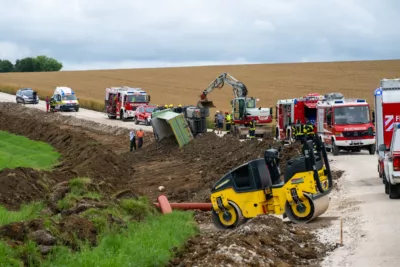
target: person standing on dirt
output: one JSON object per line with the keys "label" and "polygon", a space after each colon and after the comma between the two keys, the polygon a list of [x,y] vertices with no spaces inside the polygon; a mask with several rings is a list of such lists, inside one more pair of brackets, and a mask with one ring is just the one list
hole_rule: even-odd
{"label": "person standing on dirt", "polygon": [[255,132],[256,122],[257,121],[253,120],[251,122],[250,120],[249,127],[249,132],[250,140],[255,140]]}
{"label": "person standing on dirt", "polygon": [[225,118],[224,117],[221,111],[217,116],[217,125],[218,133],[221,134],[222,134],[223,127]]}
{"label": "person standing on dirt", "polygon": [[32,94],[33,96],[33,104],[37,104],[36,100],[37,102],[37,92],[33,90]]}
{"label": "person standing on dirt", "polygon": [[232,119],[230,114],[228,113],[230,112],[225,112],[226,129],[228,135],[229,134],[231,133],[231,121]]}
{"label": "person standing on dirt", "polygon": [[135,130],[133,129],[131,129],[130,134],[130,152],[134,151],[133,150],[133,149],[136,150],[136,141]]}
{"label": "person standing on dirt", "polygon": [[46,112],[49,112],[50,102],[49,96],[46,96],[46,101],[45,99],[46,103]]}
{"label": "person standing on dirt", "polygon": [[143,140],[144,134],[143,130],[140,127],[139,131],[137,131],[136,135],[138,139],[138,149],[140,149],[141,148],[143,144]]}

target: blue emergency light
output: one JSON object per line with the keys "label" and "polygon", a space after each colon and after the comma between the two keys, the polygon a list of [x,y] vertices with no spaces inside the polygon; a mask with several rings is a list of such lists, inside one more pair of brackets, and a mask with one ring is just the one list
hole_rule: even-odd
{"label": "blue emergency light", "polygon": [[344,103],[344,101],[342,100],[335,100],[334,102],[335,104]]}
{"label": "blue emergency light", "polygon": [[381,88],[377,88],[375,91],[375,96],[381,95],[382,93],[382,89]]}
{"label": "blue emergency light", "polygon": [[297,99],[294,99],[294,103],[296,106],[297,102]]}
{"label": "blue emergency light", "polygon": [[366,102],[365,100],[361,99],[357,99],[357,103],[361,103]]}

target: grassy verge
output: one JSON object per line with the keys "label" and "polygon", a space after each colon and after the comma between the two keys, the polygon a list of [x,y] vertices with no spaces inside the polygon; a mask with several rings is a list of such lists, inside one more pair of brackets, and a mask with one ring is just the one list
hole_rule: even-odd
{"label": "grassy verge", "polygon": [[[79,98],[79,96],[77,96],[79,99],[80,107],[87,109],[93,110],[95,111],[104,112],[104,102],[100,101],[96,101],[88,99],[83,98]],[[12,85],[0,85],[0,92],[11,94],[15,95],[16,91],[20,88]],[[37,88],[32,88],[38,93],[39,97],[41,100],[45,100],[46,96],[52,96],[53,92],[54,91],[35,89]]]}
{"label": "grassy verge", "polygon": [[189,222],[192,220],[192,214],[185,212],[174,212],[165,216],[156,215],[151,216],[144,222],[131,222],[127,224],[127,229],[118,233],[106,233],[100,238],[100,242],[98,246],[92,249],[88,245],[84,245],[79,253],[71,253],[64,247],[59,247],[50,255],[48,259],[42,266],[55,267],[59,266],[67,267],[72,266],[88,267],[135,266],[162,266],[169,261],[173,254],[171,251],[174,247],[180,247],[185,241],[189,237],[195,233],[193,225]]}
{"label": "grassy verge", "polygon": [[[0,208],[0,223],[9,225],[0,225],[0,266],[22,266],[65,267],[74,266],[91,267],[98,266],[102,267],[121,266],[164,266],[174,255],[174,249],[183,246],[184,242],[198,232],[192,213],[176,211],[166,215],[161,215],[146,197],[127,196],[119,198],[115,196],[104,196],[99,190],[99,185],[86,178],[75,178],[66,184],[62,183],[53,188],[53,193],[48,196],[48,208],[36,203],[25,206],[19,212],[11,212]],[[32,238],[38,230],[47,232],[55,241],[50,247],[50,251],[44,253],[43,249],[47,250],[49,245],[44,246],[37,239]],[[38,214],[44,208],[48,211]],[[17,239],[10,238],[15,236]]]}
{"label": "grassy verge", "polygon": [[0,131],[0,170],[5,168],[28,167],[39,169],[50,169],[57,161],[60,155],[53,147],[48,144],[43,142],[35,141],[29,139],[25,137],[12,134],[2,131]]}
{"label": "grassy verge", "polygon": [[28,204],[22,205],[19,211],[10,211],[8,210],[4,207],[0,205],[0,226],[1,226],[14,222],[29,220],[39,217],[40,213],[43,209],[45,205],[41,202],[35,202]]}

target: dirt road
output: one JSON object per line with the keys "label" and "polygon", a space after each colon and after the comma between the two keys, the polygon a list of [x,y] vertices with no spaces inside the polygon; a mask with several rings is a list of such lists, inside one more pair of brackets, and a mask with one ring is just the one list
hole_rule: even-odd
{"label": "dirt road", "polygon": [[338,169],[345,170],[343,177],[339,180],[339,194],[334,195],[331,207],[325,215],[336,218],[332,225],[328,235],[333,235],[339,242],[339,222],[338,217],[342,216],[344,231],[343,237],[344,241],[344,245],[332,253],[324,262],[323,266],[347,266],[351,267],[366,266],[384,266],[391,267],[400,265],[400,256],[398,246],[400,227],[400,200],[392,200],[385,194],[382,182],[378,177],[377,168],[377,160],[376,155],[369,155],[366,151],[358,154],[342,154],[336,157],[330,157],[333,159],[332,166]]}
{"label": "dirt road", "polygon": [[[152,126],[146,126],[141,124],[136,126],[133,121],[129,121],[125,122],[118,120],[113,120],[108,118],[104,113],[90,110],[86,109],[80,108],[78,112],[61,112],[62,115],[69,116],[73,116],[81,119],[88,120],[107,125],[112,126],[122,127],[131,129],[132,128],[137,129],[141,128],[145,131],[152,132]],[[8,94],[4,93],[0,93],[0,102],[11,102],[16,103],[15,95]],[[26,107],[35,108],[45,111],[46,110],[45,101],[41,100],[38,105],[26,105]]]}

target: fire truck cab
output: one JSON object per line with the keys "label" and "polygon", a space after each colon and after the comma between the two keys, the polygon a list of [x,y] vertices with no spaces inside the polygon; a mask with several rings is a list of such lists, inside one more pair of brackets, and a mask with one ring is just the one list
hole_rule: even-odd
{"label": "fire truck cab", "polygon": [[[375,103],[375,115],[376,135],[375,135],[377,147],[379,148],[377,152],[378,156],[378,169],[379,177],[382,178],[384,171],[384,159],[391,146],[392,135],[393,135],[394,124],[400,122],[400,78],[395,79],[382,79],[380,82],[380,87],[376,89],[374,93]],[[386,149],[382,149],[383,143],[386,147]]]}
{"label": "fire truck cab", "polygon": [[106,88],[105,105],[105,111],[109,118],[113,119],[118,118],[124,121],[135,118],[135,111],[138,107],[144,105],[142,104],[148,105],[150,101],[150,96],[145,91],[140,88],[133,88],[124,86],[122,87],[114,87]]}
{"label": "fire truck cab", "polygon": [[315,126],[317,113],[316,108],[317,103],[321,98],[320,94],[316,93],[312,93],[300,98],[289,99],[283,100],[278,100],[276,108],[276,132],[275,136],[277,140],[290,141],[292,140],[291,125],[294,124],[304,124],[308,121]]}
{"label": "fire truck cab", "polygon": [[318,101],[317,106],[317,130],[318,134],[326,146],[327,152],[332,151],[333,155],[338,155],[340,150],[359,152],[363,149],[367,149],[371,155],[375,153],[376,149],[375,140],[375,133],[373,122],[371,119],[369,104],[363,99],[347,99],[340,93],[332,93],[325,95],[323,100]]}

